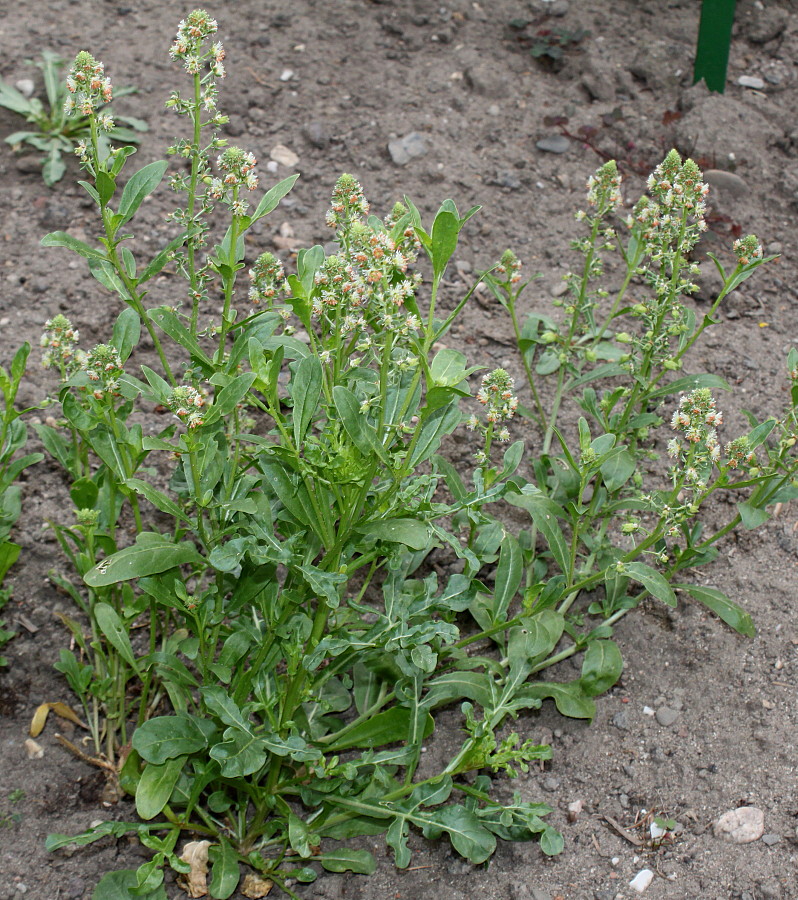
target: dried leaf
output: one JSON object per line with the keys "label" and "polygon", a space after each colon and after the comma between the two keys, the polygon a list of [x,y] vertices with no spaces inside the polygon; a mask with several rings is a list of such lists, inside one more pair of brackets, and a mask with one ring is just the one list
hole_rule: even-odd
{"label": "dried leaf", "polygon": [[269,894],[273,886],[273,882],[250,873],[245,876],[239,892],[245,897],[254,900],[265,897]]}
{"label": "dried leaf", "polygon": [[206,840],[186,842],[180,859],[190,866],[190,871],[181,881],[181,885],[191,898],[199,898],[207,895],[208,853],[210,841]]}
{"label": "dried leaf", "polygon": [[29,759],[41,759],[44,755],[44,749],[35,741],[29,738],[25,740],[26,753]]}
{"label": "dried leaf", "polygon": [[82,728],[88,730],[88,728],[71,708],[63,702],[58,701],[56,702],[47,702],[40,704],[36,710],[32,719],[29,731],[31,737],[37,737],[43,730],[50,712],[54,713],[58,716],[72,722]]}

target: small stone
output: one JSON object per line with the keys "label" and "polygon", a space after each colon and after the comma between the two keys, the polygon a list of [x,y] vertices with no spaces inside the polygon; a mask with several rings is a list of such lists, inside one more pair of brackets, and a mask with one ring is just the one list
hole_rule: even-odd
{"label": "small stone", "polygon": [[499,174],[496,180],[496,182],[499,186],[512,191],[519,190],[522,186],[521,180],[512,171],[508,171]]}
{"label": "small stone", "polygon": [[568,283],[564,280],[560,280],[553,285],[549,293],[554,298],[560,297],[567,293],[569,289]]}
{"label": "small stone", "polygon": [[224,126],[225,133],[233,137],[241,136],[246,130],[245,122],[243,116],[232,114],[227,122]]}
{"label": "small stone", "polygon": [[279,144],[271,149],[270,154],[271,160],[288,168],[294,168],[300,160],[296,153],[284,145]]}
{"label": "small stone", "polygon": [[764,831],[764,812],[756,807],[746,806],[724,813],[715,824],[713,830],[716,837],[731,843],[748,843],[759,839]]}
{"label": "small stone", "polygon": [[423,138],[418,132],[412,132],[402,137],[391,141],[388,143],[388,151],[395,165],[404,166],[413,159],[423,157],[427,152],[427,147]]}
{"label": "small stone", "polygon": [[647,716],[652,717],[655,715],[655,710],[648,706],[644,706],[643,709],[643,714]]}
{"label": "small stone", "polygon": [[15,167],[20,174],[41,174],[43,158],[31,154],[27,154],[16,158],[15,163]]}
{"label": "small stone", "polygon": [[583,808],[583,800],[576,800],[568,804],[567,811],[567,820],[571,823],[576,821],[581,813]]}
{"label": "small stone", "polygon": [[467,875],[472,871],[473,867],[465,860],[457,857],[453,857],[448,860],[446,864],[446,868],[448,873],[455,876],[462,876]]}
{"label": "small stone", "polygon": [[464,70],[464,80],[474,93],[493,98],[500,98],[507,95],[507,88],[501,72],[498,68],[487,63],[478,63]]}
{"label": "small stone", "polygon": [[628,883],[631,888],[639,893],[643,893],[650,885],[654,877],[654,873],[651,869],[644,868]]}
{"label": "small stone", "polygon": [[39,759],[44,757],[44,749],[37,742],[30,738],[29,738],[24,741],[27,757],[30,759]]}
{"label": "small stone", "polygon": [[623,709],[614,714],[611,720],[612,725],[620,730],[629,730],[630,726],[628,715]]}
{"label": "small stone", "polygon": [[746,195],[749,190],[748,186],[744,179],[734,173],[713,169],[709,169],[704,172],[704,180],[709,184],[711,189],[716,189],[720,191],[722,196],[739,197]]}
{"label": "small stone", "polygon": [[779,85],[782,81],[782,76],[774,72],[770,72],[765,74],[765,80],[769,83],[775,85]]}
{"label": "small stone", "polygon": [[539,150],[556,154],[562,154],[568,151],[571,145],[570,140],[563,135],[549,135],[536,142],[536,146]]}
{"label": "small stone", "polygon": [[279,80],[282,82],[287,82],[291,80],[294,76],[294,72],[291,68],[286,68],[280,73]]}
{"label": "small stone", "polygon": [[608,890],[594,890],[594,900],[615,900],[617,893],[613,888]]}
{"label": "small stone", "polygon": [[773,881],[760,883],[759,888],[760,893],[763,900],[779,900],[782,896],[781,889],[777,881]]}
{"label": "small stone", "polygon": [[556,792],[560,788],[561,782],[559,778],[555,776],[549,776],[543,779],[542,786],[543,790],[550,792]]}
{"label": "small stone", "polygon": [[756,76],[752,76],[742,75],[737,80],[737,84],[743,87],[746,87],[751,89],[760,90],[764,89],[765,83],[763,79]]}
{"label": "small stone", "polygon": [[24,97],[29,98],[33,96],[35,89],[35,84],[32,79],[24,78],[15,82],[15,87]]}
{"label": "small stone", "polygon": [[302,129],[302,133],[306,140],[313,146],[319,149],[325,149],[330,141],[330,136],[322,123],[317,121],[312,121]]}
{"label": "small stone", "polygon": [[762,842],[769,846],[773,846],[781,841],[781,837],[779,834],[771,833],[770,834],[766,834],[761,838]]}
{"label": "small stone", "polygon": [[661,706],[656,712],[656,719],[659,724],[664,727],[668,727],[675,722],[679,715],[678,711],[666,706]]}

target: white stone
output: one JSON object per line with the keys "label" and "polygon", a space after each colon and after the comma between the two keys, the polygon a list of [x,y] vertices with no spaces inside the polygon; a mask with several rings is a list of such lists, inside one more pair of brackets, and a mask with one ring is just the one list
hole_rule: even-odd
{"label": "white stone", "polygon": [[644,868],[629,882],[629,886],[637,892],[642,894],[650,885],[654,877],[654,873],[651,869]]}
{"label": "white stone", "polygon": [[270,152],[270,159],[288,168],[296,166],[299,161],[297,154],[289,148],[280,144],[272,148]]}
{"label": "white stone", "polygon": [[716,822],[713,830],[716,837],[731,843],[748,843],[758,840],[764,832],[764,812],[756,807],[746,806],[725,812]]}
{"label": "white stone", "polygon": [[33,79],[24,78],[18,80],[15,84],[16,89],[27,98],[31,98],[33,96],[35,89],[35,85]]}
{"label": "white stone", "polygon": [[294,72],[291,68],[287,68],[282,71],[280,78],[280,82],[287,82],[291,80],[294,76]]}
{"label": "white stone", "polygon": [[756,76],[743,75],[738,78],[737,83],[741,86],[758,90],[762,90],[765,86],[764,80]]}

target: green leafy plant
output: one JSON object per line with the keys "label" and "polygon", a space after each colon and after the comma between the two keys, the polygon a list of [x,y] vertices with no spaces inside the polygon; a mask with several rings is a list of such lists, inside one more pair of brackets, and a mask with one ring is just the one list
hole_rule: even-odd
{"label": "green leafy plant", "polygon": [[[249,232],[292,188],[296,175],[272,187],[252,206],[246,198],[259,187],[255,157],[219,138],[218,83],[224,72],[216,22],[199,9],[181,23],[171,53],[191,78],[187,96],[174,92],[166,104],[187,121],[187,135],[170,149],[190,164],[170,181],[185,203],[170,216],[179,234],[151,258],[142,258],[132,231],[137,209],[165,178],[167,162],[150,163],[119,184],[132,148],[102,150],[100,117],[89,111],[91,137],[80,157],[89,179],[82,183],[100,211],[101,231],[88,243],[57,231],[42,242],[83,256],[90,274],[124,304],[108,342],[81,352],[77,332],[63,316],[47,322],[44,362],[58,373],[62,425],[38,427],[39,439],[70,476],[76,525],[53,524],[78,581],[60,580],[82,612],[69,623],[78,652],[62,651],[59,667],[82,702],[101,758],[135,800],[139,822],[106,822],[78,836],[50,835],[49,848],[132,833],[154,854],[140,869],[106,874],[94,897],[162,896],[165,865],[217,899],[233,895],[243,874],[295,896],[289,881],[313,881],[318,869],[372,873],[373,855],[337,842],[383,833],[399,867],[410,864],[410,830],[441,839],[474,864],[488,860],[499,840],[539,840],[543,853],[558,854],[563,838],[544,821],[551,807],[521,797],[494,800],[491,778],[550,758],[550,749],[508,730],[509,721],[551,699],[563,715],[591,720],[596,697],[617,683],[623,664],[612,626],[649,596],[673,606],[678,590],[705,604],[742,634],[753,634],[751,617],[719,591],[675,578],[712,558],[717,541],[739,523],[751,528],[765,519],[769,505],[794,494],[798,351],[789,357],[794,404],[720,448],[716,376],[678,374],[724,296],[765,261],[755,237],[741,240],[721,297],[701,323],[681,298],[691,290],[689,254],[702,229],[704,187],[697,166],[670,153],[631,216],[624,283],[612,302],[601,285],[602,257],[617,241],[610,224],[620,202],[618,171],[609,163],[590,181],[588,236],[574,244],[584,259],[560,314],[521,316],[522,266],[510,251],[484,278],[510,314],[528,381],[530,405],[520,404],[511,374],[501,368],[479,376],[461,352],[438,346],[478,285],[445,314],[437,303],[442,280],[469,217],[446,199],[429,225],[409,199],[379,220],[352,175],[337,180],[327,218],[338,249],[303,248],[289,274],[275,255],[248,251]],[[462,733],[458,749],[436,769],[420,762],[441,708],[460,703]],[[696,517],[703,502],[721,488],[742,492],[737,516],[706,538]],[[475,464],[468,478],[439,453],[448,435],[464,422],[475,435]],[[181,304],[146,308],[147,281],[171,265],[186,283]],[[103,91],[102,65],[82,52],[71,73],[91,111]],[[668,473],[653,463],[659,425],[667,408],[676,431]],[[541,449],[524,462],[524,443],[510,440],[519,413]],[[507,503],[528,513],[530,526],[515,535],[503,521]],[[584,413],[573,430],[562,423],[572,396]],[[563,677],[556,664],[579,653],[580,675]],[[648,299],[624,300],[635,278],[650,287]],[[428,258],[429,284],[413,268],[419,253]],[[143,327],[155,348],[150,357],[138,347]],[[170,425],[155,424],[153,408],[173,413]],[[250,265],[247,299],[237,278]]]}
{"label": "green leafy plant", "polygon": [[[0,365],[0,392],[2,399],[0,410],[0,610],[12,596],[10,590],[2,587],[3,579],[20,554],[21,546],[10,540],[10,534],[21,512],[21,490],[17,480],[24,470],[45,458],[41,453],[19,455],[27,444],[27,428],[21,418],[24,411],[18,411],[15,407],[16,396],[25,373],[30,347],[26,342],[17,350],[8,371]],[[2,627],[4,623],[0,620],[0,648],[15,635],[11,631]],[[0,666],[8,665],[6,658],[0,654]]]}
{"label": "green leafy plant", "polygon": [[[84,114],[71,115],[69,106],[71,94],[63,78],[64,60],[51,51],[43,51],[41,59],[34,64],[42,71],[46,98],[28,97],[0,78],[0,105],[25,118],[35,128],[14,132],[4,140],[16,149],[26,144],[43,153],[42,179],[51,187],[62,178],[67,169],[60,154],[74,152],[90,137],[90,117]],[[119,143],[136,144],[140,142],[140,133],[147,130],[147,125],[141,120],[127,116],[115,116],[117,123],[112,134]],[[98,105],[109,117],[111,112],[109,92]],[[134,87],[116,88],[116,98],[135,93]],[[108,143],[104,135],[100,139],[104,152],[107,153]]]}

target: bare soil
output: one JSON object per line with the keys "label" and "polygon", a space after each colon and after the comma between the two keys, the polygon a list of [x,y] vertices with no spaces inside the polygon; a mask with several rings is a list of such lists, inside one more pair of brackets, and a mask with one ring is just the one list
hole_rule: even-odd
{"label": "bare soil", "polygon": [[[447,293],[453,303],[471,271],[489,266],[508,245],[541,277],[527,293],[529,308],[548,312],[551,296],[575,258],[568,243],[577,235],[572,213],[583,203],[584,180],[608,155],[619,159],[629,200],[640,195],[646,174],[673,145],[708,169],[731,171],[738,180],[717,178],[710,196],[713,226],[703,247],[729,260],[732,238],[753,230],[780,259],[723,302],[722,319],[690,365],[728,378],[735,392],[722,398],[728,438],[744,429],[739,409],[776,413],[786,401],[785,353],[798,339],[798,269],[792,240],[798,231],[798,2],[738,3],[727,90],[721,97],[690,83],[700,4],[694,0],[553,0],[332,0],[241,0],[210,6],[229,54],[222,98],[232,141],[255,152],[264,167],[274,146],[285,145],[300,157],[293,170],[280,165],[273,179],[301,172],[296,190],[261,227],[257,251],[273,249],[289,262],[290,250],[330,239],[322,221],[334,179],[344,170],[360,179],[375,212],[384,213],[406,193],[429,219],[444,198],[484,208],[467,226]],[[795,603],[798,509],[793,503],[757,532],[742,532],[723,541],[718,561],[696,576],[744,604],[757,621],[757,638],[743,639],[689,602],[673,612],[651,604],[623,621],[615,634],[627,661],[622,681],[600,701],[593,725],[561,718],[549,704],[518,719],[522,736],[551,741],[555,758],[544,768],[505,786],[556,808],[550,820],[567,838],[563,854],[547,860],[536,845],[503,845],[489,865],[476,869],[417,836],[412,868],[400,872],[377,843],[378,872],[374,877],[324,875],[301,896],[350,900],[464,898],[479,895],[488,900],[619,900],[636,896],[628,881],[644,866],[657,872],[645,898],[798,899],[798,701],[798,615]],[[87,900],[103,871],[139,865],[147,851],[110,839],[71,854],[44,852],[46,833],[79,831],[98,818],[136,816],[129,800],[104,808],[102,775],[67,753],[54,738],[56,729],[77,739],[66,722],[51,723],[39,740],[45,756],[28,760],[24,744],[32,712],[41,701],[72,700],[53,664],[69,636],[55,615],[70,608],[48,579],[48,571],[65,567],[46,520],[70,520],[67,485],[48,461],[30,471],[16,538],[25,548],[9,579],[15,594],[5,613],[19,635],[8,647],[9,667],[0,674],[0,900]],[[141,165],[161,157],[180,124],[163,104],[181,76],[166,54],[178,21],[191,7],[149,0],[31,0],[25,5],[0,2],[1,76],[12,83],[35,72],[22,62],[49,47],[69,59],[85,48],[104,61],[115,84],[136,84],[140,93],[120,101],[117,108],[150,124],[137,158]],[[118,310],[76,260],[38,245],[42,234],[62,228],[79,237],[94,233],[94,213],[76,184],[77,165],[54,190],[46,189],[29,157],[16,158],[4,144],[0,152],[2,290],[0,294],[0,354],[5,365],[22,339],[36,345],[45,319],[62,310],[71,317],[87,345],[105,339]],[[478,364],[515,366],[509,322],[483,293],[450,339]],[[710,825],[721,814],[740,805],[755,805],[765,813],[765,838],[741,846],[716,839]],[[653,810],[680,823],[679,837],[657,848],[637,846],[608,825],[607,815],[639,842],[641,810]],[[590,31],[549,66],[529,54],[536,33],[557,28]],[[138,233],[155,245],[172,232],[163,219],[174,199],[163,191],[144,207]],[[388,154],[389,141],[417,132],[425,152],[400,166]],[[52,385],[34,359],[21,403],[40,402]],[[535,142],[565,132],[570,137],[566,153],[542,152]],[[705,310],[718,284],[706,273],[695,306]],[[464,436],[448,448],[467,467],[472,449]],[[175,282],[164,276],[150,299],[167,302]],[[13,114],[0,109],[0,136],[20,128]],[[442,733],[427,750],[442,754],[455,735]],[[567,805],[581,799],[584,808],[574,823],[566,820]],[[740,75],[761,78],[761,90],[738,85]],[[678,713],[669,726],[643,709]],[[518,424],[532,454],[539,436]],[[731,513],[719,503],[709,514],[720,522]],[[169,898],[186,896],[170,881]]]}

